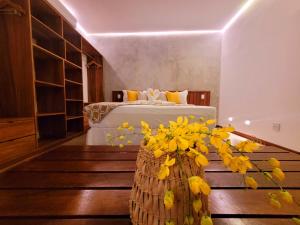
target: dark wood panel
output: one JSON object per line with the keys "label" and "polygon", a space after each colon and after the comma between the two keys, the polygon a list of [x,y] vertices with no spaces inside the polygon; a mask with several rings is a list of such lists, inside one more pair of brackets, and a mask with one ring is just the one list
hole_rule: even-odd
{"label": "dark wood panel", "polygon": [[[128,203],[130,190],[21,190],[17,191],[13,190],[0,190],[0,216],[62,216],[87,215],[91,216],[96,215],[128,215]],[[300,209],[292,205],[287,205],[281,209],[274,209],[268,202],[266,197],[269,190],[253,190],[249,191],[239,190],[213,190],[210,197],[211,213],[221,215],[228,215],[241,214],[250,216],[253,215],[279,215],[291,216],[300,214]],[[300,191],[290,191],[296,199],[300,197]]]}
{"label": "dark wood panel", "polygon": [[135,145],[128,145],[123,147],[125,148],[119,148],[114,146],[106,145],[88,146],[70,145],[64,145],[55,149],[55,151],[80,151],[99,152],[136,152],[139,150],[139,146]]}
{"label": "dark wood panel", "polygon": [[[281,166],[284,172],[285,171],[295,171],[300,172],[300,161],[281,161]],[[229,172],[220,161],[211,161],[207,167],[204,169],[207,171],[225,171]],[[261,168],[264,170],[269,171],[271,171],[271,168],[268,162],[266,161],[252,161],[255,163]],[[254,171],[253,169],[252,171]]]}
{"label": "dark wood panel", "polygon": [[15,171],[35,171],[46,172],[44,171],[51,172],[49,171],[56,172],[60,172],[58,171],[67,172],[106,172],[129,171],[135,171],[136,165],[136,161],[30,161],[19,166],[12,170]]}
{"label": "dark wood panel", "polygon": [[269,218],[255,218],[251,219],[243,218],[215,218],[214,220],[213,218],[214,225],[295,225],[295,223],[290,219],[279,219],[277,218],[273,219]]}
{"label": "dark wood panel", "polygon": [[[230,173],[214,172],[208,172],[210,173],[206,173],[206,178],[211,186],[211,187],[216,188],[241,188],[245,187],[244,182],[244,176],[238,173],[234,173],[228,172]],[[300,190],[300,179],[295,179],[296,177],[300,177],[300,172],[287,172],[285,173],[286,177],[285,179],[281,184],[282,186],[286,188],[299,188]],[[266,180],[262,174],[258,173],[251,173],[251,176],[255,178],[259,185],[259,188],[266,188],[277,187],[271,182]]]}
{"label": "dark wood panel", "polygon": [[[35,224],[44,225],[102,225],[131,225],[130,220],[125,218],[123,219],[112,218],[102,219],[25,219],[0,219],[0,225],[6,225],[10,224],[19,225],[31,225]],[[214,225],[296,225],[291,219],[282,219],[274,218],[276,219],[266,218],[256,218],[252,219],[238,218],[213,218]]]}
{"label": "dark wood panel", "polygon": [[0,119],[0,142],[2,142],[27,136],[35,134],[35,126],[34,119],[33,117],[30,117],[26,118],[12,118]]}
{"label": "dark wood panel", "polygon": [[36,139],[35,135],[31,135],[26,137],[17,139],[10,141],[0,143],[0,150],[1,148],[0,155],[0,168],[2,169],[8,165],[8,164],[13,163],[17,160],[24,157],[25,156],[36,151],[35,146],[36,148]]}
{"label": "dark wood panel", "polygon": [[111,153],[91,152],[85,152],[75,151],[71,152],[65,151],[66,152],[60,151],[52,151],[54,152],[49,152],[49,153],[38,158],[36,159],[39,160],[58,160],[56,161],[63,160],[102,160],[100,161],[112,160],[112,161],[116,160],[120,161],[125,160],[136,160],[137,154],[138,153],[132,152],[119,152]]}
{"label": "dark wood panel", "polygon": [[[33,72],[32,63],[31,40],[29,29],[30,24],[28,16],[4,15],[3,13],[0,20],[0,69],[1,73],[0,78],[0,85],[1,89],[0,94],[0,117],[32,117],[34,113],[33,86]],[[27,15],[29,11],[29,0],[13,0],[12,2],[21,6],[25,12]]]}
{"label": "dark wood panel", "polygon": [[115,218],[97,219],[27,219],[21,218],[23,219],[0,219],[0,225],[7,225],[11,224],[16,225],[131,225],[129,218],[127,220],[126,218],[122,219]]}
{"label": "dark wood panel", "polygon": [[0,174],[0,189],[17,188],[17,189],[34,188],[131,188],[133,182],[134,172],[110,173],[51,173],[47,172],[43,173],[31,172],[8,172],[10,173]]}
{"label": "dark wood panel", "polygon": [[17,190],[0,190],[0,217],[7,216],[13,217],[20,216],[74,216],[87,215],[91,216],[102,215],[129,215],[128,207],[129,195],[129,190]]}
{"label": "dark wood panel", "polygon": [[[0,188],[19,188],[81,188],[132,188],[134,174],[133,172],[111,173],[70,173],[66,172],[62,173],[44,172],[45,173],[31,172],[17,172],[12,172],[0,175]],[[207,173],[206,178],[213,189],[214,188],[245,188],[243,176],[239,174],[223,173],[213,172],[215,173]],[[300,188],[300,179],[295,179],[295,177],[300,177],[300,172],[286,172],[286,179],[282,182],[282,186],[286,188]],[[252,176],[256,179],[259,185],[259,188],[272,188],[276,187],[273,183],[266,180],[261,174],[253,173]]]}
{"label": "dark wood panel", "polygon": [[[280,209],[276,209],[271,205],[269,204],[267,195],[270,190],[228,190],[222,189],[224,190],[213,190],[210,196],[210,202],[211,200],[210,208],[212,214],[229,215],[235,215],[235,214],[263,216],[270,215],[289,215],[291,216],[300,214],[300,207],[296,207],[296,205],[284,205],[284,207]],[[290,192],[297,200],[300,196],[300,190],[290,190]]]}

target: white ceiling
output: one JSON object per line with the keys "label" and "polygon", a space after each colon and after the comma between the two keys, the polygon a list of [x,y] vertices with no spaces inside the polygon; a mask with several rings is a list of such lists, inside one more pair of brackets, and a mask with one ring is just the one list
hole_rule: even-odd
{"label": "white ceiling", "polygon": [[181,31],[206,30],[221,30],[227,22],[237,13],[246,0],[60,0],[73,14],[77,20],[87,33],[109,33],[132,32]]}

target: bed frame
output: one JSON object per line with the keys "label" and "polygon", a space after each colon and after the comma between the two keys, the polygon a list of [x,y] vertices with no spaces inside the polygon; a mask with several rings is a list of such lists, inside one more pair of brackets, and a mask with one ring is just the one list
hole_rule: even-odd
{"label": "bed frame", "polygon": [[[210,91],[188,91],[187,101],[189,105],[190,104],[205,106],[210,106]],[[112,101],[115,102],[122,102],[123,100],[123,92],[121,91],[112,91]]]}

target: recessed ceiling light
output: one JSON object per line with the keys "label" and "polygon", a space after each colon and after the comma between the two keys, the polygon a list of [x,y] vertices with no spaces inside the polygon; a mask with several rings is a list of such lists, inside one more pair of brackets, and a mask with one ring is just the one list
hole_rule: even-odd
{"label": "recessed ceiling light", "polygon": [[228,117],[228,121],[231,122],[233,121],[233,117]]}

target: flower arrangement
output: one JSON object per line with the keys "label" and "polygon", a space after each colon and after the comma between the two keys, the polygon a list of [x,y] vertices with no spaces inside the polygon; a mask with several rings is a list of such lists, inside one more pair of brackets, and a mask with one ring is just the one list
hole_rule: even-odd
{"label": "flower arrangement", "polygon": [[[211,189],[205,178],[195,175],[188,175],[185,170],[182,163],[184,158],[192,159],[198,167],[206,167],[209,163],[207,156],[212,149],[216,151],[224,166],[234,173],[240,173],[244,178],[245,186],[252,189],[257,189],[259,185],[255,179],[247,172],[251,169],[257,170],[263,177],[277,186],[279,190],[268,193],[269,203],[276,208],[280,208],[284,205],[281,203],[294,204],[293,196],[279,184],[285,179],[285,175],[280,167],[280,163],[275,157],[268,160],[269,165],[273,168],[271,173],[267,172],[262,169],[249,158],[247,153],[251,153],[259,150],[260,145],[250,140],[242,141],[235,145],[231,144],[229,137],[234,128],[231,126],[220,128],[215,127],[216,120],[208,120],[206,121],[202,118],[196,118],[192,115],[188,117],[178,117],[176,121],[169,121],[168,127],[161,123],[154,131],[145,121],[141,121],[141,130],[140,132],[143,137],[142,145],[158,159],[164,155],[165,159],[156,174],[159,180],[164,180],[170,175],[170,171],[175,164],[179,165],[181,177],[188,183],[189,190],[194,196],[194,200],[190,203],[195,213],[201,213],[200,225],[212,225],[213,223],[209,211],[202,207],[203,203],[198,195],[203,194],[207,196],[211,193]],[[132,144],[132,141],[128,139],[132,134],[137,134],[134,127],[125,121],[118,129],[123,134],[115,136],[107,134],[108,143],[113,144],[117,141],[122,141],[119,145],[120,149],[126,144]],[[171,210],[175,203],[175,196],[173,190],[165,190],[163,202],[166,210]],[[185,225],[190,225],[194,224],[194,217],[190,215],[186,215],[184,222]],[[175,225],[175,222],[171,220],[166,220],[165,225]],[[292,218],[295,223],[300,224],[300,218]]]}

